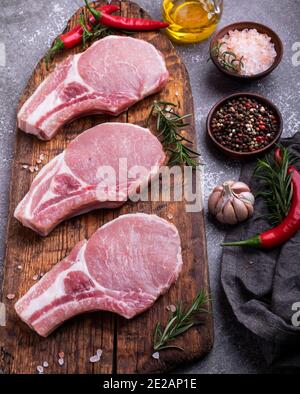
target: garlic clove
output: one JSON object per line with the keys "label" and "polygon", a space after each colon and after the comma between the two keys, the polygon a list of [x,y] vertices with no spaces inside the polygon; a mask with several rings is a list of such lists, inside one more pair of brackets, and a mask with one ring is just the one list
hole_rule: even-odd
{"label": "garlic clove", "polygon": [[227,204],[228,200],[229,199],[225,199],[222,195],[219,199],[215,208],[215,214],[216,214],[223,211],[224,206]]}
{"label": "garlic clove", "polygon": [[239,194],[245,192],[250,192],[250,188],[245,183],[241,182],[235,182],[233,186],[232,186],[234,193]]}
{"label": "garlic clove", "polygon": [[231,187],[236,183],[236,182],[232,180],[227,180],[229,181],[224,182]]}
{"label": "garlic clove", "polygon": [[255,199],[248,186],[242,182],[229,180],[220,185],[215,187],[208,200],[208,208],[211,213],[216,216],[216,219],[223,223],[234,224],[244,221],[253,214],[253,206]]}
{"label": "garlic clove", "polygon": [[254,195],[250,192],[243,192],[239,194],[239,198],[245,203],[249,203],[253,205],[255,201],[255,199]]}
{"label": "garlic clove", "polygon": [[223,191],[223,187],[224,186],[220,185],[218,186],[217,186],[214,188],[212,193],[217,192],[222,192]]}
{"label": "garlic clove", "polygon": [[220,199],[222,194],[222,190],[218,191],[214,191],[210,196],[208,202],[208,208],[211,213],[215,215],[217,211],[216,212],[216,207]]}
{"label": "garlic clove", "polygon": [[216,214],[216,218],[219,222],[224,224],[226,223],[224,219],[224,216],[222,211],[221,211]]}
{"label": "garlic clove", "polygon": [[237,198],[234,198],[233,200],[233,204],[234,210],[238,220],[239,221],[241,222],[246,220],[247,219],[249,215],[248,210],[244,202],[243,202]]}
{"label": "garlic clove", "polygon": [[247,207],[249,217],[251,217],[253,215],[254,209],[252,204],[246,203],[245,204],[246,208]]}
{"label": "garlic clove", "polygon": [[224,217],[224,221],[229,224],[237,224],[238,220],[237,219],[237,215],[236,217],[235,211],[231,202],[229,203],[228,203],[224,206],[223,213]]}

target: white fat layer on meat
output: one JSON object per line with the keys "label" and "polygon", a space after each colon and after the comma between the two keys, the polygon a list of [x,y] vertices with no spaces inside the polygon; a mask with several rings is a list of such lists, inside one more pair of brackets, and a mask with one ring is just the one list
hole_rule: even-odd
{"label": "white fat layer on meat", "polygon": [[[33,198],[35,195],[43,186],[50,179],[56,175],[62,174],[66,174],[71,176],[79,182],[81,189],[90,186],[88,184],[75,175],[65,161],[65,151],[53,159],[57,162],[47,174],[47,167],[53,163],[53,161],[43,168],[37,176],[34,181],[36,184],[30,191],[30,197],[28,203],[25,204],[24,212],[22,216],[27,220],[33,219],[35,210],[45,202],[46,202],[60,195],[54,193],[53,188],[49,188],[39,201],[38,205],[33,206]],[[152,176],[154,176],[159,170],[159,158],[157,163],[152,167],[147,177],[141,178],[132,184],[128,192],[124,188],[124,191],[120,190],[118,192],[118,197],[117,201],[126,201],[128,194],[130,195],[135,192],[137,186],[141,185],[143,186],[147,184]],[[113,189],[112,191],[104,194],[104,201],[115,201],[115,192]],[[143,128],[136,125],[130,125],[142,132],[150,133],[149,129]],[[98,198],[99,202],[103,202],[103,194],[99,193]],[[40,182],[36,182],[46,174],[46,175]],[[118,125],[117,121],[109,124],[116,125]],[[75,215],[83,213],[83,211],[81,211]],[[54,209],[56,204],[53,204]],[[119,187],[124,185],[120,184]],[[91,209],[87,209],[88,212]]]}
{"label": "white fat layer on meat", "polygon": [[[66,163],[64,159],[65,152],[62,153],[63,157],[60,163],[60,167],[58,172],[54,173],[51,171],[52,174],[48,177],[47,178],[48,179],[56,175],[64,174],[72,176],[76,181],[80,183],[80,188],[83,188],[88,186],[88,184],[81,180],[81,179],[74,175],[72,171]],[[38,206],[41,206],[43,203],[48,201],[55,197],[60,196],[62,196],[58,194],[53,192],[53,188],[49,188],[46,193],[44,193],[40,201],[39,202]],[[34,210],[38,207],[32,207],[31,205],[30,213],[31,211],[34,215]],[[41,187],[43,182],[46,182],[46,178],[44,181],[38,185],[37,184],[37,189]],[[54,208],[56,204],[53,204]]]}
{"label": "white fat layer on meat", "polygon": [[[64,159],[65,151],[56,157],[43,168],[34,180],[35,185],[32,184],[31,188],[29,192],[30,196],[24,207],[23,207],[21,202],[19,206],[23,209],[22,217],[27,220],[33,219],[35,210],[45,202],[57,196],[50,188],[44,193],[42,197],[39,201],[38,205],[33,206],[33,199],[35,195],[43,185],[56,175],[62,173],[71,175],[79,181],[77,177],[76,178],[70,169],[66,164]],[[52,162],[55,161],[57,162],[49,172],[49,166],[54,163]],[[85,186],[84,182],[81,181],[83,187]],[[41,181],[39,182],[40,177]],[[24,197],[27,198],[27,196]]]}
{"label": "white fat layer on meat", "polygon": [[[64,157],[64,152],[57,156],[50,162],[42,168],[35,178],[31,186],[30,190],[23,199],[18,205],[15,212],[15,217],[21,212],[23,218],[29,221],[32,217],[32,209],[33,197],[36,191],[43,185],[45,181],[52,177],[56,172],[59,165]],[[49,172],[49,165],[53,164],[54,160],[56,163]]]}
{"label": "white fat layer on meat", "polygon": [[[88,240],[81,248],[77,255],[75,262],[66,270],[59,273],[50,287],[38,297],[34,298],[26,309],[21,314],[23,320],[28,320],[37,311],[48,305],[53,301],[65,295],[64,279],[67,277],[70,272],[78,271],[82,272],[90,279],[94,286],[95,290],[99,290],[104,293],[106,297],[113,296],[114,302],[117,302],[125,307],[129,304],[118,298],[120,296],[120,292],[113,289],[107,289],[95,281],[88,270],[85,258],[85,252],[88,242]],[[176,268],[170,277],[168,282],[156,289],[156,295],[146,293],[141,290],[141,294],[147,294],[148,297],[154,301],[158,296],[166,291],[169,287],[178,277],[183,263],[182,260],[181,247],[179,244],[177,255],[177,261]],[[174,237],[178,237],[178,230],[174,225],[163,219],[155,215],[151,215],[140,213],[138,213],[133,216],[144,218],[142,219],[152,222],[156,222],[158,226],[163,223],[173,231]],[[101,227],[101,230],[111,225],[112,223],[124,220],[128,217],[132,217],[132,214],[125,214]],[[24,297],[29,297],[41,283],[41,281],[46,280],[51,271],[43,277],[40,282],[34,285],[27,293]],[[33,323],[36,324],[43,319],[49,314],[53,313],[57,309],[61,307],[60,305],[43,314]],[[77,302],[75,299],[70,302]],[[109,291],[110,294],[106,293]]]}
{"label": "white fat layer on meat", "polygon": [[[29,201],[25,204],[23,216],[27,221],[33,218],[35,210],[45,202],[50,200],[50,199],[54,198],[58,195],[53,192],[53,188],[49,188],[46,193],[44,193],[37,206],[33,206],[33,198],[40,188],[50,179],[56,175],[61,174],[66,174],[70,175],[74,178],[81,183],[81,187],[87,186],[87,184],[76,177],[75,176],[67,165],[64,159],[65,153],[64,151],[54,159],[56,163],[50,171],[47,168],[51,162],[41,170],[41,171],[34,181],[35,182],[37,181],[36,186],[32,186],[32,189],[30,191],[30,196]],[[44,178],[39,182],[38,182],[40,176],[41,179],[44,174],[46,174]]]}
{"label": "white fat layer on meat", "polygon": [[[84,252],[86,248],[87,243],[85,243],[80,250],[76,258],[75,263],[70,266],[67,270],[63,271],[57,275],[56,279],[49,288],[42,293],[39,297],[35,297],[30,303],[28,307],[22,312],[22,318],[25,320],[29,319],[32,314],[41,309],[45,306],[49,304],[53,301],[65,295],[64,280],[69,273],[73,271],[80,271],[86,273],[94,284],[93,278],[89,275],[84,257]],[[26,295],[26,297],[31,295],[40,284],[42,281],[46,280],[51,271],[42,278],[40,282],[36,284],[30,289]],[[40,317],[44,319],[44,316]]]}
{"label": "white fat layer on meat", "polygon": [[[55,108],[61,104],[65,104],[65,101],[61,100],[57,93],[57,89],[54,89],[49,95],[45,96],[43,102],[27,117],[26,123],[30,125],[35,126],[38,121],[52,109]],[[81,54],[73,55],[72,64],[68,72],[66,79],[60,85],[59,91],[63,90],[63,87],[68,85],[69,83],[76,82],[86,88],[88,90],[82,94],[86,95],[95,91],[93,88],[88,85],[86,81],[83,80],[78,71],[78,64]],[[150,94],[156,90],[159,83],[159,81],[153,86],[147,86],[142,84],[142,89],[138,96],[132,96],[132,99],[139,100],[140,98]],[[23,113],[30,104],[33,98],[38,95],[43,86],[43,82],[21,109],[18,116],[21,117]],[[161,69],[167,71],[164,58],[151,43],[147,44],[152,47],[154,52],[159,60]],[[116,36],[111,36],[102,40],[119,40],[120,38]],[[47,117],[43,123],[43,129],[45,129],[49,120]],[[88,50],[88,51],[92,49],[92,47],[99,44],[99,42],[95,42]],[[112,106],[111,111],[116,113],[117,109]],[[127,37],[126,40],[136,40],[135,38]],[[128,95],[128,92],[124,92],[124,95]],[[138,75],[138,70],[136,70],[136,74]]]}
{"label": "white fat layer on meat", "polygon": [[[41,117],[42,117],[49,112],[49,110],[53,109],[60,105],[65,103],[65,101],[61,100],[57,93],[57,89],[54,89],[49,95],[45,96],[44,100],[31,114],[27,119],[27,123],[34,125],[39,121]],[[78,61],[80,57],[80,54],[74,56],[72,60],[72,64],[69,70],[66,78],[60,86],[60,91],[62,91],[64,86],[66,86],[70,83],[76,82],[85,87],[89,91],[86,91],[82,94],[85,95],[91,93],[94,91],[81,77],[78,71]],[[34,95],[38,94],[38,89]]]}

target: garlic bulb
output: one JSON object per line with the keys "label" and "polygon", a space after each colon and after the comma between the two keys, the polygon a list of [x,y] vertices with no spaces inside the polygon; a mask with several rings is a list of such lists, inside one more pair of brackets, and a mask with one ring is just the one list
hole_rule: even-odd
{"label": "garlic bulb", "polygon": [[216,187],[211,194],[208,201],[208,206],[209,210],[221,223],[234,224],[244,221],[253,215],[253,207],[255,199],[249,188],[245,183],[230,180]]}

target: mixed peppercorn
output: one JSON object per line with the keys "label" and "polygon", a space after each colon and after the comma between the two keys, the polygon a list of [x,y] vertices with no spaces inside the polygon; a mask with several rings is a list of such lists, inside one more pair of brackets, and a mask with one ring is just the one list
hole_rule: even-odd
{"label": "mixed peppercorn", "polygon": [[218,109],[212,119],[211,124],[212,132],[216,140],[225,147],[234,151],[241,152],[250,152],[258,150],[270,144],[275,138],[278,132],[278,121],[272,109],[252,98],[244,97],[238,97],[227,101],[223,106]]}

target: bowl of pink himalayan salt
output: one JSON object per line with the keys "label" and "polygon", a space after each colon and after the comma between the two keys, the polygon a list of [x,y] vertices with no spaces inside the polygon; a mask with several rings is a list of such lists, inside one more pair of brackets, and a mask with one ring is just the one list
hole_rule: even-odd
{"label": "bowl of pink himalayan salt", "polygon": [[210,55],[213,62],[217,68],[228,76],[241,80],[249,80],[262,78],[269,74],[278,66],[282,59],[283,53],[283,45],[281,40],[277,34],[267,26],[254,22],[239,22],[227,26],[217,32],[211,41],[210,48]]}

